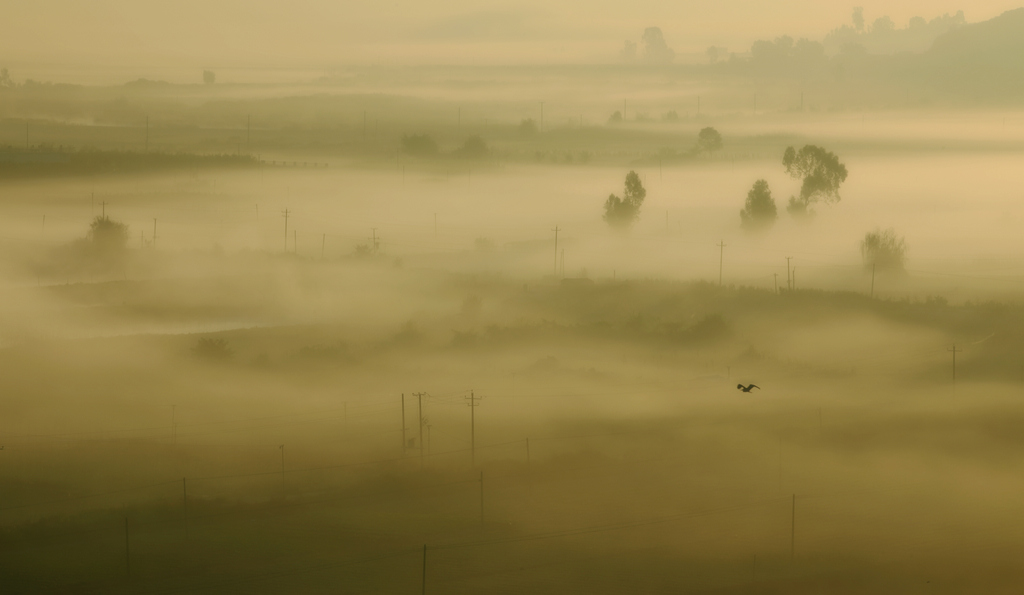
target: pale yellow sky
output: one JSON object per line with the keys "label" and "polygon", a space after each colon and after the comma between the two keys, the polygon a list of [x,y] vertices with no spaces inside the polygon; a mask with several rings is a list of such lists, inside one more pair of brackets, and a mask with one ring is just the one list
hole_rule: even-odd
{"label": "pale yellow sky", "polygon": [[825,2],[818,0],[623,0],[490,2],[389,0],[359,3],[318,0],[88,0],[36,0],[12,3],[5,9],[4,34],[0,36],[0,63],[15,69],[40,64],[205,67],[251,66],[328,67],[333,65],[389,63],[598,62],[613,60],[624,39],[638,39],[644,26],[661,26],[669,45],[679,53],[700,52],[710,44],[744,52],[753,40],[786,34],[819,39],[832,28],[849,22],[853,5],[863,5],[867,21],[888,14],[901,28],[915,14],[928,18],[963,9],[969,22],[985,20],[1023,4],[1024,0],[936,0]]}

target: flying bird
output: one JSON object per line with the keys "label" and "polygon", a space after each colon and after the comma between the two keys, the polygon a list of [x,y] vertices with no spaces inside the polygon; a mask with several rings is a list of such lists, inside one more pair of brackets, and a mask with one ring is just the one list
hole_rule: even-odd
{"label": "flying bird", "polygon": [[761,389],[758,385],[750,384],[747,387],[741,384],[737,384],[737,389],[738,389],[745,393],[750,393],[753,388]]}

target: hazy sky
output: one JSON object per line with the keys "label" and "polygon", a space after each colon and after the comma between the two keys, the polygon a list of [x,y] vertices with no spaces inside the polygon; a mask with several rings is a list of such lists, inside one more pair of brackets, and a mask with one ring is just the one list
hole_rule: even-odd
{"label": "hazy sky", "polygon": [[713,44],[744,52],[753,40],[786,34],[820,38],[831,29],[849,21],[853,5],[864,5],[867,22],[887,13],[902,28],[913,15],[929,18],[962,9],[970,22],[982,21],[1021,5],[1024,0],[913,0],[900,2],[864,0],[848,3],[813,0],[593,0],[493,2],[387,0],[361,3],[320,0],[97,0],[38,0],[7,3],[0,45],[0,64],[26,69],[43,64],[209,67],[252,66],[325,66],[347,64],[400,63],[572,62],[613,60],[624,39],[638,39],[644,26],[661,26],[669,45],[681,53],[698,52]]}

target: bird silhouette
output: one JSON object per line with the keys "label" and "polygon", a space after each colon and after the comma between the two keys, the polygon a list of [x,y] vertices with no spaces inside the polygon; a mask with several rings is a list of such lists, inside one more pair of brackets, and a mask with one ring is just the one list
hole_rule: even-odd
{"label": "bird silhouette", "polygon": [[753,388],[761,389],[758,385],[750,384],[747,387],[741,384],[737,384],[737,389],[738,389],[745,393],[750,393]]}

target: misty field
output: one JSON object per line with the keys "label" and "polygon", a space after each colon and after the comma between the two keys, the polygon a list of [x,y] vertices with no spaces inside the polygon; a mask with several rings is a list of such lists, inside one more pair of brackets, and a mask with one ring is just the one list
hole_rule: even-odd
{"label": "misty field", "polygon": [[[841,201],[801,223],[784,215],[767,233],[744,234],[737,215],[752,181],[764,177],[780,202],[800,188],[780,167],[781,150],[802,132],[767,140],[743,130],[752,150],[680,162],[586,163],[540,159],[347,161],[324,155],[242,168],[182,168],[156,172],[7,180],[0,201],[4,273],[0,394],[0,576],[6,592],[75,593],[416,593],[525,592],[904,593],[1017,592],[1024,549],[1022,458],[1024,347],[1017,149],[983,136],[929,149],[928,136],[905,131],[898,147],[879,129],[852,134],[840,118],[820,123],[852,172]],[[878,226],[898,229],[910,246],[905,273],[873,272],[861,261],[860,240]],[[635,169],[648,192],[639,222],[627,233],[607,229],[600,204]],[[111,261],[87,252],[82,240],[97,217],[126,223],[127,250]]]}

